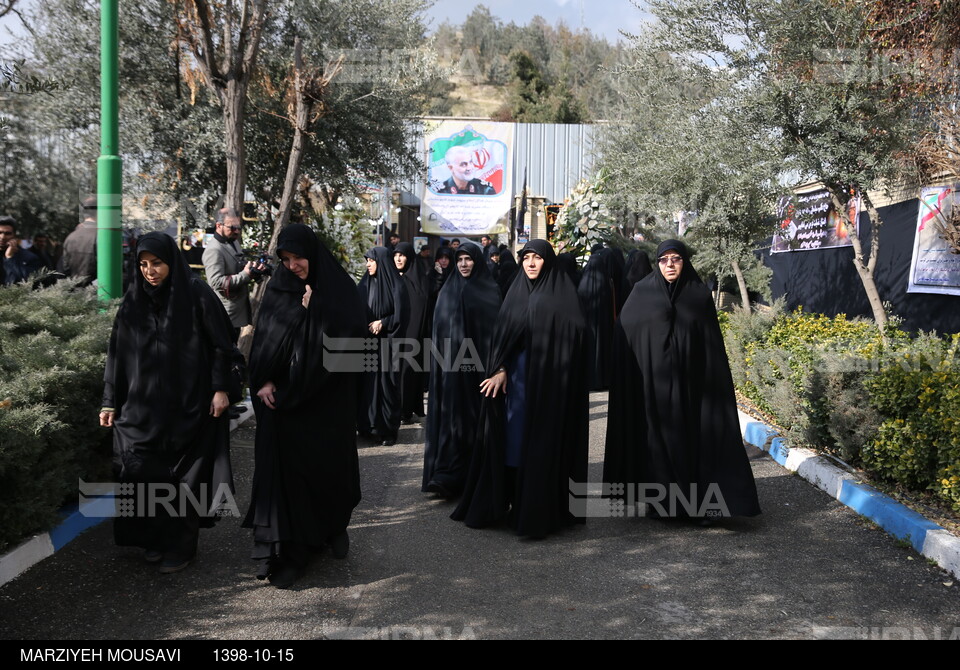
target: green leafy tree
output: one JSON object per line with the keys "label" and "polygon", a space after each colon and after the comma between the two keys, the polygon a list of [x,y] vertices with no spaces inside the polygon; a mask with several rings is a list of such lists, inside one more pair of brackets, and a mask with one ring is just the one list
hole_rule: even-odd
{"label": "green leafy tree", "polygon": [[[888,319],[874,279],[882,220],[869,194],[901,182],[908,166],[903,159],[918,137],[925,118],[916,98],[902,95],[896,78],[875,76],[867,32],[867,18],[860,4],[843,0],[745,0],[652,0],[648,5],[659,21],[634,44],[647,56],[635,72],[650,72],[649,61],[671,64],[679,59],[683,68],[664,68],[675,90],[689,89],[695,99],[690,105],[706,110],[727,109],[726,117],[740,121],[719,126],[734,131],[718,145],[736,148],[736,133],[746,128],[757,128],[759,141],[766,142],[779,167],[744,181],[765,189],[769,183],[820,181],[830,191],[836,210],[845,214],[851,197],[861,196],[874,226],[868,250],[852,225],[847,221],[854,249],[854,265],[862,281],[877,324],[882,330]],[[658,130],[646,130],[648,140],[662,146],[666,137],[675,152],[691,154],[684,173],[676,177],[691,181],[705,181],[713,168],[709,158],[725,154],[702,150],[704,124],[686,126],[686,138],[647,117]],[[739,202],[752,200],[740,192]],[[703,81],[711,83],[704,89],[697,86]]]}
{"label": "green leafy tree", "polygon": [[698,258],[698,268],[719,278],[735,276],[743,308],[749,309],[749,290],[763,292],[758,284],[746,281],[763,277],[753,251],[758,241],[771,232],[777,193],[776,178],[782,164],[770,151],[767,130],[760,124],[742,117],[744,94],[731,72],[713,67],[690,52],[667,53],[661,49],[669,23],[651,25],[637,40],[631,64],[619,72],[628,93],[622,121],[611,126],[603,139],[603,163],[611,176],[610,190],[622,204],[651,214],[662,223],[659,235],[677,235],[676,218],[686,218],[688,241],[703,253]]}

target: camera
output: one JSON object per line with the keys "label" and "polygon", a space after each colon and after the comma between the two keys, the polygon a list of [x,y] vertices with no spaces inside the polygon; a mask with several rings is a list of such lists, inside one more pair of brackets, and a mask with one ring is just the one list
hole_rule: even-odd
{"label": "camera", "polygon": [[[253,258],[254,266],[250,268],[251,277],[254,281],[258,281],[263,277],[272,275],[274,268],[269,262],[269,256],[262,254]],[[264,269],[259,269],[257,268],[262,265]]]}

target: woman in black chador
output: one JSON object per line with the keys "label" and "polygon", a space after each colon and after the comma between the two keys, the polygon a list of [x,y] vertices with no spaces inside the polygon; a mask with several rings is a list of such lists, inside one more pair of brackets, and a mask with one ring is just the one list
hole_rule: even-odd
{"label": "woman in black chador", "polygon": [[664,493],[662,502],[649,508],[656,515],[698,517],[706,524],[712,516],[753,516],[760,513],[755,484],[740,433],[732,379],[712,297],[691,264],[686,247],[674,239],[661,244],[657,251],[658,269],[635,286],[624,307],[615,335],[614,374],[610,392],[603,482],[635,487],[635,500],[652,500]]}
{"label": "woman in black chador", "polygon": [[115,539],[118,545],[143,547],[146,561],[159,564],[160,573],[173,573],[187,567],[196,552],[200,526],[212,526],[218,505],[232,500],[233,487],[229,456],[229,426],[227,417],[232,327],[220,300],[202,280],[193,277],[173,238],[161,233],[148,233],[138,240],[136,250],[139,269],[126,292],[115,321],[108,351],[101,425],[114,428],[114,465],[119,482],[153,486],[131,500],[156,500],[176,494],[169,508],[161,503],[147,509],[137,508],[132,516],[121,516],[115,520]]}
{"label": "woman in black chador", "polygon": [[268,578],[277,588],[287,588],[299,577],[312,552],[329,543],[336,558],[346,557],[349,542],[346,530],[354,508],[361,499],[356,438],[357,373],[349,371],[355,351],[345,351],[337,361],[338,344],[329,338],[362,338],[365,333],[365,307],[359,299],[352,279],[306,225],[292,224],[279,234],[277,252],[281,262],[266,289],[257,321],[250,361],[251,388],[257,392],[254,401],[257,421],[255,469],[250,507],[243,525],[253,529],[254,543],[252,558],[260,562],[257,578]]}
{"label": "woman in black chador", "polygon": [[488,359],[491,341],[501,303],[499,289],[489,272],[480,246],[466,241],[456,251],[456,269],[441,291],[435,311],[432,341],[441,357],[434,356],[431,365],[429,400],[426,429],[426,442],[422,490],[450,498],[459,495],[465,482],[473,451],[481,400],[479,386],[485,376],[483,367]]}
{"label": "woman in black chador", "polygon": [[652,273],[652,267],[645,251],[638,249],[634,249],[629,253],[625,268],[625,273],[622,294],[627,299],[636,284],[647,276]]}
{"label": "woman in black chador", "polygon": [[358,288],[361,299],[367,306],[368,337],[376,337],[379,355],[377,369],[363,373],[358,418],[358,431],[365,437],[375,437],[383,446],[392,446],[396,441],[401,421],[400,365],[395,364],[395,340],[404,336],[409,319],[410,303],[406,287],[393,259],[393,252],[384,247],[375,247],[366,253],[367,272],[361,279]]}
{"label": "woman in black chador", "polygon": [[[395,265],[403,278],[410,305],[409,316],[404,338],[421,343],[418,352],[423,351],[424,339],[429,336],[427,311],[430,301],[430,292],[426,277],[418,270],[416,253],[411,242],[400,242],[393,251]],[[403,359],[400,364],[401,419],[405,422],[413,421],[413,416],[424,416],[423,394],[426,372],[421,370],[421,365],[413,365],[408,359]],[[416,359],[420,363],[424,357],[419,352]],[[411,346],[407,345],[403,351],[411,351]]]}
{"label": "woman in black chador", "polygon": [[479,387],[485,395],[478,424],[481,431],[462,500],[452,517],[472,527],[483,527],[506,519],[518,534],[537,538],[586,519],[574,516],[569,507],[570,482],[586,483],[588,454],[588,396],[586,372],[585,324],[575,287],[567,275],[558,270],[554,250],[546,240],[532,240],[520,251],[520,270],[500,309],[488,369],[493,372]]}
{"label": "woman in black chador", "polygon": [[496,280],[501,290],[501,295],[505,297],[511,286],[518,272],[518,266],[512,251],[505,245],[500,245],[500,260]]}
{"label": "woman in black chador", "polygon": [[617,317],[617,294],[620,287],[614,288],[614,254],[620,254],[617,250],[600,248],[594,250],[584,269],[577,289],[580,297],[587,326],[587,343],[588,351],[590,391],[608,390],[611,371],[611,355],[614,325]]}

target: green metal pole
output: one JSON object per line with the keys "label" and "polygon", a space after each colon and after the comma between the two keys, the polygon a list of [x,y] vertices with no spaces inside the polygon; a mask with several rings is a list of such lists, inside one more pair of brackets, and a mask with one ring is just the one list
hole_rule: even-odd
{"label": "green metal pole", "polygon": [[121,223],[122,189],[122,160],[119,154],[118,109],[118,0],[101,0],[101,153],[97,163],[97,177],[98,227],[97,246],[98,296],[102,301],[120,297],[122,291],[122,246]]}

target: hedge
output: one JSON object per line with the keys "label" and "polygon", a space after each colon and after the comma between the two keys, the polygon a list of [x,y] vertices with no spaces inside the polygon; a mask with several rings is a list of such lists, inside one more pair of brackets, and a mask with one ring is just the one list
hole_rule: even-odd
{"label": "hedge", "polygon": [[116,305],[106,306],[97,300],[94,288],[82,289],[67,280],[53,286],[33,291],[29,283],[0,288],[0,549],[5,549],[30,535],[50,528],[58,521],[57,512],[65,502],[77,502],[78,480],[101,481],[110,476],[110,444],[108,431],[99,427],[98,416],[106,351]]}
{"label": "hedge", "polygon": [[937,497],[958,512],[960,507],[960,334],[944,337],[929,332],[911,336],[892,324],[883,334],[869,321],[794,312],[788,315],[778,306],[769,312],[746,315],[735,312],[722,320],[734,381],[741,392],[785,428],[789,441],[829,453],[883,481]]}

